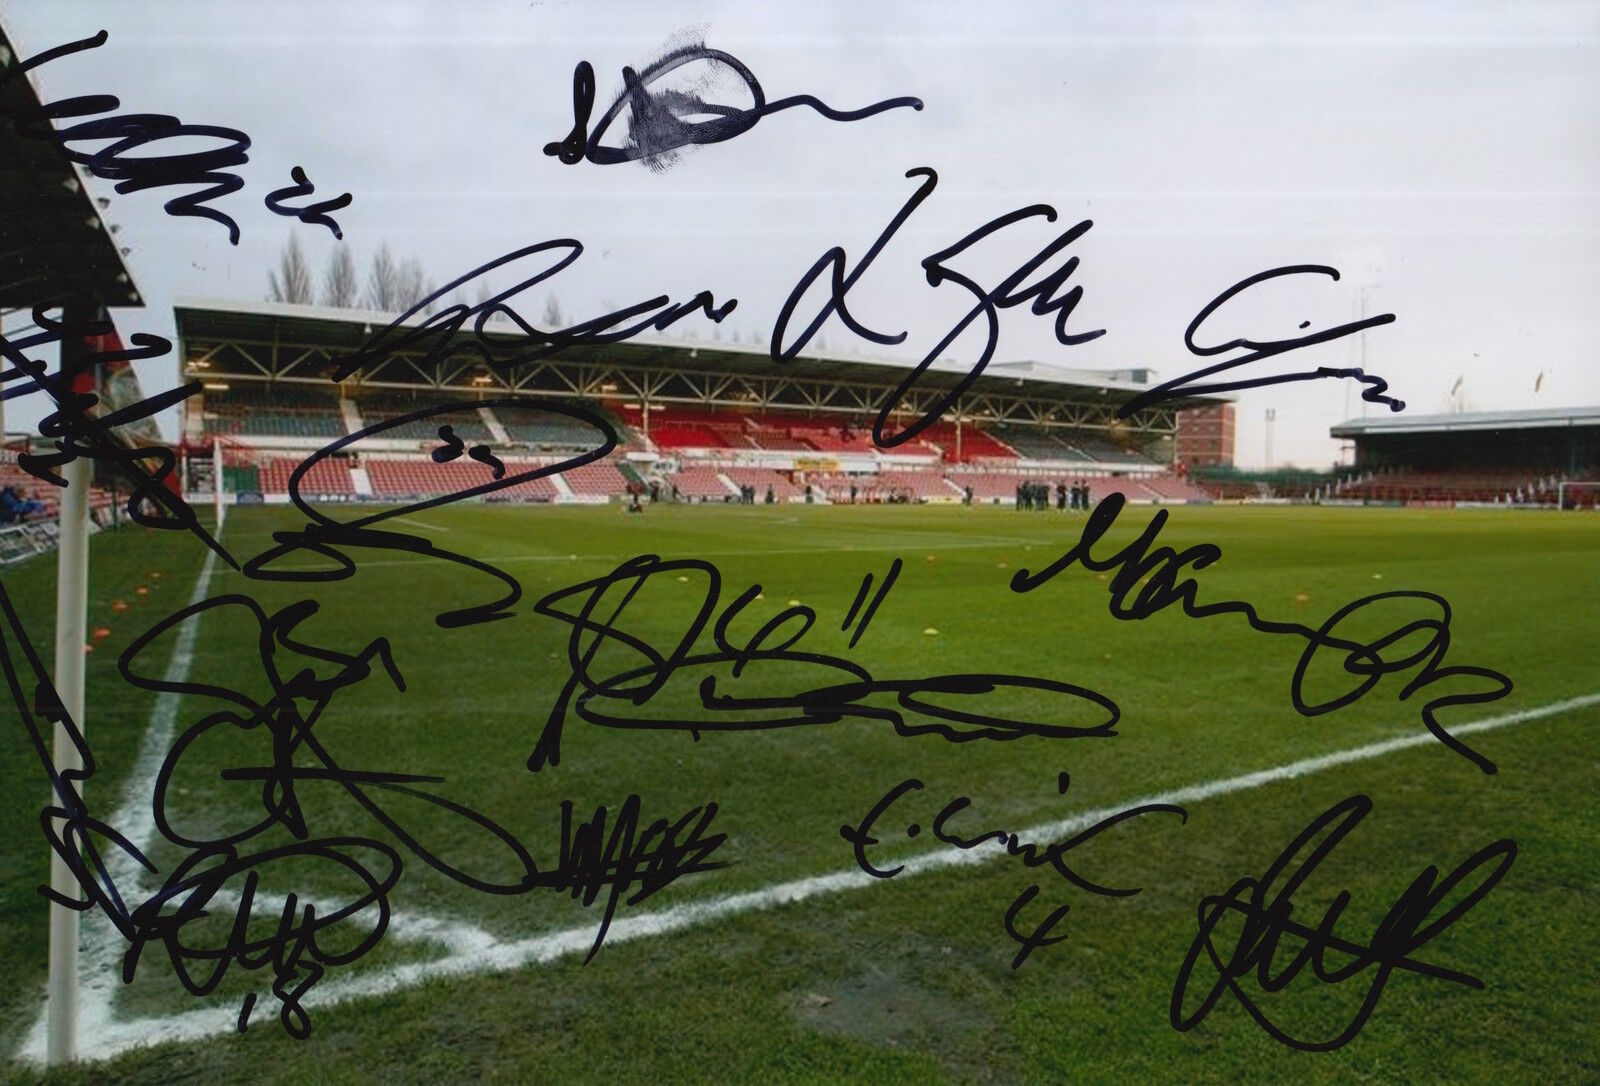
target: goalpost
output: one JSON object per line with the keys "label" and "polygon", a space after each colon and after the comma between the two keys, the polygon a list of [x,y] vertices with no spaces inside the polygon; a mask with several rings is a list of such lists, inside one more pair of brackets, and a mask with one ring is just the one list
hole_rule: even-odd
{"label": "goalpost", "polygon": [[1563,480],[1558,485],[1558,510],[1577,509],[1595,509],[1600,506],[1600,480],[1581,480],[1573,481]]}
{"label": "goalpost", "polygon": [[224,491],[223,453],[221,439],[213,439],[213,491],[215,522],[215,533],[220,540],[225,520],[226,508]]}

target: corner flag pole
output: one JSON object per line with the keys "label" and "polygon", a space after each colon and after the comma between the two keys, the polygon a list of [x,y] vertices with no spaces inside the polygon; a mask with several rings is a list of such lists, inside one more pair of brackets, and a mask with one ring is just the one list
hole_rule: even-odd
{"label": "corner flag pole", "polygon": [[[90,461],[80,457],[60,467],[66,483],[59,497],[58,578],[54,683],[62,708],[81,734],[84,730],[84,693],[88,565]],[[50,906],[47,992],[47,1062],[53,1066],[73,1061],[77,1056],[79,912],[52,900]],[[79,752],[62,720],[54,725],[53,758],[57,775],[82,768]],[[71,867],[60,854],[51,853],[51,890],[70,899],[79,897],[82,891]],[[61,370],[71,374],[86,346],[69,335],[61,344]],[[80,377],[94,381],[93,371],[73,377],[74,392],[81,390]],[[62,321],[70,326],[79,321],[65,313]],[[57,822],[57,834],[65,828]]]}

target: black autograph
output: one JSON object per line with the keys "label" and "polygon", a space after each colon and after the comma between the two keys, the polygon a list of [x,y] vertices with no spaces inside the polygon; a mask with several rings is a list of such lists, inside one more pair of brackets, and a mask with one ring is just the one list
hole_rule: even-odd
{"label": "black autograph", "polygon": [[1354,379],[1367,386],[1361,394],[1364,401],[1385,404],[1394,412],[1404,410],[1405,403],[1387,395],[1387,381],[1358,367],[1319,367],[1314,370],[1246,379],[1196,384],[1200,379],[1287,352],[1341,338],[1395,321],[1394,314],[1381,314],[1288,339],[1259,341],[1240,336],[1224,343],[1203,346],[1196,343],[1195,335],[1218,308],[1248,289],[1265,281],[1293,275],[1324,275],[1336,281],[1341,277],[1336,268],[1320,265],[1296,265],[1266,270],[1248,277],[1224,291],[1201,309],[1185,331],[1184,343],[1192,354],[1214,357],[1242,347],[1246,354],[1213,364],[1161,384],[1131,398],[1118,409],[1118,418],[1126,418],[1140,409],[1166,399],[1325,378]]}
{"label": "black autograph", "polygon": [[[173,348],[170,340],[148,333],[134,333],[127,348],[116,337],[115,325],[108,318],[67,311],[59,320],[49,317],[49,306],[39,304],[30,313],[38,332],[13,339],[0,335],[0,356],[11,366],[0,374],[4,401],[42,392],[56,408],[39,422],[40,436],[54,440],[57,452],[18,454],[17,465],[40,480],[64,487],[66,480],[54,470],[81,458],[113,465],[131,484],[125,512],[132,521],[145,527],[189,531],[230,564],[236,564],[174,487],[177,456],[168,446],[137,446],[118,440],[116,428],[150,417],[201,391],[197,380],[104,414],[95,414],[100,399],[92,389],[97,369],[164,356]],[[53,344],[61,345],[62,365],[52,374],[43,361],[29,357],[30,349]]]}
{"label": "black autograph", "polygon": [[[1055,738],[1110,737],[1121,713],[1114,701],[1088,688],[1049,678],[985,673],[948,674],[923,678],[878,679],[849,658],[794,647],[814,628],[818,612],[795,602],[767,618],[746,638],[737,640],[731,629],[763,591],[752,584],[718,613],[722,575],[710,561],[641,555],[624,561],[608,574],[548,594],[535,605],[535,611],[569,624],[568,657],[572,673],[557,698],[528,763],[531,770],[559,764],[561,735],[569,711],[588,723],[614,728],[688,731],[698,740],[701,732],[760,730],[830,724],[849,719],[885,720],[899,736],[937,735],[951,742],[1016,739],[1029,735]],[[660,648],[624,622],[625,610],[643,591],[694,577],[701,586],[688,589],[687,620],[674,642]],[[1104,718],[1088,726],[1059,723],[1084,705],[1065,703],[1038,722],[992,715],[975,706],[982,699],[1007,690],[1033,690],[1097,708]],[[742,677],[767,671],[780,673],[791,685],[796,664],[817,670],[821,685],[777,694],[758,682],[752,695],[735,693]],[[693,688],[696,713],[682,717],[648,711],[648,705],[676,680],[680,689]],[[597,673],[596,657],[606,645],[632,653],[641,662],[609,674]],[[897,558],[874,601],[862,614],[855,640],[867,625],[901,565]],[[715,649],[696,652],[693,648],[715,615],[711,628]],[[869,698],[892,694],[894,704],[870,704]],[[867,590],[864,585],[849,612],[853,618]]]}
{"label": "black autograph", "polygon": [[[176,186],[202,186],[199,190],[167,200],[163,209],[172,216],[206,218],[225,226],[232,244],[237,245],[242,232],[234,217],[210,204],[245,187],[244,179],[233,170],[248,163],[252,141],[245,132],[225,126],[187,124],[168,114],[115,113],[122,105],[115,94],[84,95],[42,105],[43,124],[30,124],[11,114],[19,133],[53,144],[64,157],[97,177],[116,182],[115,191],[122,194]],[[269,193],[263,203],[274,213],[329,228],[338,239],[344,236],[336,221],[326,213],[348,206],[354,198],[348,193],[298,209],[283,203],[287,199],[311,195],[315,189],[300,166],[290,170],[296,185]],[[54,47],[0,73],[0,85],[51,61],[105,45],[110,36],[103,29],[94,36]],[[217,146],[164,155],[138,152],[164,140],[214,140]],[[58,130],[50,125],[51,119],[89,117]],[[70,144],[112,142],[94,151],[75,150]]]}
{"label": "black autograph", "polygon": [[490,467],[495,480],[503,479],[506,470],[504,462],[494,455],[487,444],[477,444],[466,449],[461,438],[455,434],[453,426],[449,424],[439,426],[438,435],[443,445],[431,451],[430,457],[436,463],[442,464],[458,459],[464,451],[468,457]]}
{"label": "black autograph", "polygon": [[[561,272],[577,260],[585,248],[578,239],[555,239],[526,246],[490,261],[443,285],[368,338],[360,348],[338,360],[332,379],[339,382],[399,351],[421,352],[418,365],[431,365],[466,353],[491,366],[507,367],[549,357],[573,345],[619,343],[646,331],[663,331],[696,312],[719,324],[738,306],[735,298],[718,305],[711,291],[703,289],[687,302],[675,303],[664,294],[562,329],[543,330],[532,325],[508,304],[508,300]],[[451,304],[410,327],[405,322],[477,278],[547,252],[557,254],[555,261],[477,305]],[[486,326],[498,316],[515,326],[516,341],[490,339]]]}
{"label": "black autograph", "polygon": [[[718,143],[733,139],[754,127],[763,117],[798,106],[806,106],[832,121],[855,122],[895,108],[923,109],[923,103],[915,97],[896,97],[855,110],[836,110],[810,94],[800,94],[769,102],[755,74],[733,55],[698,44],[674,50],[639,72],[627,66],[622,68],[623,89],[592,130],[588,129],[596,92],[594,67],[587,61],[580,61],[573,72],[573,129],[562,141],[545,144],[544,154],[571,166],[586,161],[598,166],[643,160],[659,168],[675,150],[686,146]],[[709,101],[699,95],[671,89],[651,91],[651,85],[674,70],[702,61],[716,74],[732,73],[753,99],[748,107]],[[627,145],[607,147],[600,141],[625,107],[629,110]]]}
{"label": "black autograph", "polygon": [[[557,862],[541,870],[525,845],[491,818],[437,791],[439,776],[348,766],[315,728],[339,694],[379,675],[403,692],[404,680],[387,638],[378,636],[353,653],[313,643],[299,631],[320,609],[315,599],[302,599],[270,612],[247,594],[218,595],[174,612],[138,636],[116,661],[121,677],[133,687],[221,704],[180,733],[159,768],[152,803],[156,830],[188,853],[163,873],[135,842],[91,813],[80,788],[97,771],[94,755],[66,711],[1,585],[0,658],[12,699],[52,780],[54,800],[40,815],[49,846],[68,862],[83,895],[64,899],[43,886],[40,893],[72,909],[101,908],[128,944],[122,972],[130,981],[147,949],[159,946],[187,991],[197,995],[214,991],[231,968],[268,971],[285,1032],[303,1038],[311,1028],[304,997],[329,970],[353,961],[379,943],[391,919],[391,899],[407,854],[471,890],[505,896],[545,889],[568,894],[586,906],[601,903],[601,917],[589,957],[598,952],[620,904],[636,905],[681,878],[726,866],[711,858],[726,836],[711,832],[715,802],[644,824],[640,797],[632,794],[613,812],[603,805],[584,818],[563,801]],[[244,574],[256,579],[309,582],[343,579],[356,571],[348,550],[393,550],[440,559],[498,579],[508,588],[497,600],[443,612],[435,620],[446,628],[501,618],[520,595],[520,585],[502,570],[375,525],[406,512],[485,493],[592,461],[613,450],[618,437],[605,419],[576,404],[551,407],[595,426],[599,440],[591,451],[408,506],[339,522],[309,505],[298,488],[315,462],[372,433],[459,409],[445,403],[371,426],[308,457],[290,478],[291,499],[310,521],[304,530],[277,533],[273,548],[242,563]],[[187,826],[172,802],[173,780],[193,752],[232,734],[256,741],[260,759],[219,773],[261,812],[229,832]],[[231,628],[255,630],[264,699],[235,688],[241,677],[174,681],[157,676],[163,636],[205,616],[221,617]],[[340,789],[395,841],[350,834],[318,836],[302,802],[304,791]],[[269,899],[260,888],[271,873],[304,872],[309,864],[355,880],[354,892],[330,906],[289,894]],[[384,808],[384,797],[401,797],[447,813],[451,829],[441,844]],[[48,725],[60,721],[80,753],[83,769],[59,773],[48,748]],[[442,854],[466,833],[487,840],[489,860],[463,867]],[[161,880],[153,892],[112,879],[112,853]],[[284,568],[282,559],[302,552],[328,560],[325,568]],[[256,998],[252,993],[240,1007],[239,1028],[246,1029]],[[287,845],[267,845],[261,838],[272,831],[295,839]],[[235,917],[218,931],[215,916]]]}
{"label": "black autograph", "polygon": [[[120,100],[114,95],[78,96],[42,106],[47,124],[27,134],[54,143],[65,157],[103,179],[115,181],[118,194],[179,185],[206,186],[199,191],[170,199],[164,209],[173,216],[199,216],[218,222],[228,230],[230,242],[237,245],[241,231],[232,217],[208,204],[244,187],[244,180],[230,169],[247,163],[251,138],[240,130],[220,126],[183,124],[175,117],[156,114],[128,114],[94,117],[55,131],[47,120],[107,114],[120,108]],[[49,61],[104,45],[110,36],[104,29],[93,37],[57,46],[11,68],[0,80],[15,78]],[[163,156],[134,154],[141,148],[163,139],[214,139],[221,145],[210,149]],[[114,142],[94,152],[76,151],[68,145],[78,142],[98,142],[110,139]]]}
{"label": "black autograph", "polygon": [[[1216,544],[1202,543],[1181,551],[1154,545],[1168,517],[1168,510],[1157,511],[1138,538],[1113,554],[1097,558],[1091,550],[1111,528],[1126,503],[1123,495],[1114,491],[1095,507],[1083,529],[1078,543],[1038,573],[1020,569],[1011,579],[1012,590],[1021,593],[1036,589],[1075,563],[1092,572],[1115,572],[1109,583],[1109,613],[1121,620],[1141,620],[1177,603],[1193,619],[1240,613],[1257,632],[1302,637],[1308,642],[1289,685],[1293,708],[1306,717],[1321,716],[1354,703],[1371,691],[1384,676],[1419,669],[1398,694],[1403,701],[1443,680],[1464,677],[1487,681],[1489,688],[1439,695],[1424,703],[1420,715],[1429,732],[1450,749],[1474,762],[1486,775],[1497,771],[1494,763],[1447,731],[1436,713],[1449,706],[1491,703],[1508,695],[1514,687],[1509,677],[1486,667],[1442,664],[1450,644],[1451,607],[1443,597],[1426,591],[1401,590],[1373,594],[1343,606],[1316,629],[1298,623],[1263,619],[1247,601],[1197,602],[1198,583],[1188,576],[1180,580],[1186,566],[1198,572],[1222,557]],[[1389,601],[1418,601],[1438,614],[1415,618],[1369,643],[1336,636],[1338,626],[1366,608]],[[1322,702],[1308,703],[1304,687],[1307,674],[1322,649],[1344,654],[1339,662],[1343,672],[1357,680],[1349,689]],[[1419,633],[1428,635],[1425,643],[1390,660],[1384,653],[1402,646]]]}
{"label": "black autograph", "polygon": [[[1054,223],[1058,212],[1049,204],[1034,204],[996,217],[948,247],[921,260],[928,285],[936,288],[948,282],[962,288],[977,301],[886,397],[873,425],[874,442],[888,449],[912,440],[935,422],[977,380],[992,359],[999,342],[999,311],[1028,303],[1033,316],[1053,316],[1056,341],[1071,347],[1105,335],[1105,328],[1075,333],[1065,327],[1083,294],[1081,285],[1063,289],[1080,262],[1075,254],[1050,267],[1033,282],[1028,280],[1092,228],[1093,220],[1082,220],[1059,234],[994,287],[987,289],[947,263],[977,244],[1019,222],[1038,218]],[[831,316],[837,315],[850,331],[874,344],[891,345],[905,341],[907,333],[878,333],[865,325],[849,311],[848,293],[910,216],[936,189],[939,175],[930,167],[916,167],[906,172],[906,177],[923,179],[916,190],[853,268],[843,247],[830,248],[802,276],[781,309],[772,333],[770,353],[774,363],[795,359]],[[886,434],[890,416],[928,368],[980,317],[986,330],[986,341],[970,368],[923,415],[893,435]],[[790,341],[787,329],[805,295],[826,272],[829,296],[814,318]]]}
{"label": "black autograph", "polygon": [[296,185],[270,192],[265,199],[266,208],[277,214],[297,219],[310,225],[319,225],[328,228],[335,238],[343,240],[343,232],[336,221],[327,213],[350,205],[354,197],[348,192],[336,197],[297,208],[286,204],[287,199],[311,196],[316,188],[309,180],[303,168],[295,165],[291,170],[291,177]]}
{"label": "black autograph", "polygon": [[[157,828],[166,840],[191,850],[157,890],[130,911],[105,879],[103,888],[89,862],[76,869],[85,885],[104,891],[79,905],[104,904],[130,944],[124,959],[124,977],[131,979],[146,945],[161,944],[185,988],[198,995],[213,990],[230,967],[271,970],[283,1026],[292,1036],[305,1037],[311,1025],[301,999],[329,968],[349,963],[378,943],[390,919],[389,895],[399,881],[404,852],[463,886],[491,895],[517,895],[540,889],[564,892],[588,906],[603,898],[602,915],[588,958],[598,952],[620,903],[637,904],[684,876],[726,866],[710,858],[726,836],[708,833],[718,805],[697,806],[674,821],[659,819],[642,828],[640,796],[630,795],[613,817],[604,806],[577,823],[572,802],[563,801],[560,853],[556,864],[541,871],[526,847],[493,819],[424,786],[444,783],[441,777],[345,766],[315,728],[339,692],[381,674],[402,691],[405,685],[386,638],[376,638],[355,654],[306,642],[296,630],[319,609],[315,601],[301,600],[270,614],[249,596],[230,594],[204,600],[161,621],[130,644],[117,662],[123,678],[134,687],[223,703],[178,735],[158,772],[152,803]],[[257,632],[260,668],[272,691],[263,701],[223,683],[157,678],[141,670],[154,641],[179,625],[212,613]],[[261,814],[254,822],[226,834],[188,829],[173,816],[170,793],[174,777],[189,754],[226,733],[258,736],[261,762],[222,770],[220,779],[256,788]],[[278,927],[265,934],[247,935],[262,873],[292,860],[330,863],[358,877],[362,892],[336,909],[323,912],[289,894],[281,903]],[[419,801],[453,816],[446,848],[473,834],[488,842],[483,868],[512,872],[492,876],[445,858],[439,845],[380,805],[384,795]],[[401,846],[362,836],[316,837],[301,802],[304,789],[340,788]],[[67,835],[97,828],[153,874],[155,866],[131,843],[72,809]],[[198,920],[233,907],[237,919],[223,941],[207,937]],[[292,845],[247,852],[246,847],[277,826],[297,839]],[[349,925],[338,936],[318,934],[346,922],[363,925],[361,938],[346,949]],[[240,1029],[248,1020],[249,1003],[241,1010]]]}
{"label": "black autograph", "polygon": [[[1140,804],[1099,820],[1066,839],[1043,844],[1024,841],[1019,833],[993,829],[966,837],[948,827],[949,822],[972,804],[969,797],[959,796],[945,804],[929,823],[933,839],[966,851],[994,842],[1028,868],[1048,867],[1070,884],[1090,893],[1113,898],[1137,895],[1142,888],[1117,888],[1098,883],[1080,874],[1067,861],[1066,854],[1116,825],[1140,816],[1158,812],[1177,814],[1186,824],[1188,812],[1180,806],[1162,803]],[[886,870],[873,864],[867,854],[868,848],[882,843],[873,833],[877,823],[901,798],[924,787],[922,780],[910,777],[893,786],[857,825],[841,825],[839,833],[852,847],[856,863],[866,874],[883,879],[893,878],[905,869],[905,862]],[[1012,969],[1020,968],[1034,948],[1062,942],[1067,935],[1049,936],[1049,932],[1068,914],[1070,905],[1059,905],[1028,932],[1017,927],[1020,913],[1040,892],[1040,887],[1033,884],[1019,894],[1005,914],[1003,925],[1007,935],[1021,947],[1012,961]],[[908,822],[903,831],[907,839],[915,839],[923,832],[920,822]],[[1058,793],[1066,794],[1071,778],[1064,771],[1058,775]]]}
{"label": "black autograph", "polygon": [[[1198,906],[1199,930],[1180,969],[1170,1003],[1170,1023],[1181,1032],[1198,1026],[1226,993],[1231,993],[1267,1033],[1283,1044],[1304,1051],[1332,1051],[1350,1042],[1370,1018],[1384,989],[1397,970],[1482,990],[1484,982],[1468,974],[1417,960],[1413,955],[1476,906],[1505,877],[1517,855],[1516,843],[1504,838],[1480,849],[1441,880],[1436,865],[1426,867],[1394,903],[1365,945],[1335,934],[1335,928],[1349,902],[1351,892],[1342,890],[1320,920],[1313,923],[1294,919],[1294,896],[1333,849],[1372,811],[1372,800],[1363,794],[1339,802],[1317,818],[1288,845],[1260,878],[1240,878],[1225,894],[1206,896]],[[1278,993],[1287,988],[1308,965],[1319,983],[1339,984],[1377,969],[1355,1016],[1334,1037],[1309,1041],[1292,1035],[1247,993],[1240,981],[1254,972],[1261,993]],[[1203,955],[1218,976],[1192,1013],[1186,1011],[1189,983]],[[1217,947],[1218,928],[1235,913],[1243,918],[1232,952]],[[1273,967],[1284,936],[1303,945],[1280,970]],[[1440,916],[1433,915],[1461,887],[1466,891]],[[1329,950],[1350,960],[1334,967],[1326,960]]]}

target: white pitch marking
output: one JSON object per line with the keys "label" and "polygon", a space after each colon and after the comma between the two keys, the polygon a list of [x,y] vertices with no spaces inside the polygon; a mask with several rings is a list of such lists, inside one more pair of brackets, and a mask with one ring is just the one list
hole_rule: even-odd
{"label": "white pitch marking", "polygon": [[[395,913],[394,925],[413,939],[430,939],[450,949],[444,958],[395,966],[382,973],[345,977],[317,987],[312,1012],[339,1003],[377,996],[436,979],[508,971],[588,951],[596,930],[591,924],[509,942],[497,941],[479,928],[430,917]],[[855,868],[779,883],[761,889],[615,918],[605,939],[608,946],[669,933],[753,911],[760,911],[883,882]],[[1423,731],[1257,771],[1140,797],[1019,831],[1028,840],[1057,840],[1138,804],[1191,803],[1317,773],[1331,768],[1437,742],[1431,734]],[[237,1027],[236,1007],[209,1007],[164,1017],[105,1022],[92,1031],[84,1030],[83,1057],[107,1059],[135,1047],[164,1042],[189,1042],[230,1032]],[[1457,736],[1481,733],[1600,704],[1600,691],[1451,727]],[[979,864],[1008,855],[1006,848],[993,841],[972,850],[948,848],[907,858],[898,880],[932,871]],[[44,1060],[43,1019],[17,1057],[39,1065]],[[266,1014],[258,1027],[273,1028]]]}
{"label": "white pitch marking", "polygon": [[399,516],[392,518],[395,521],[414,525],[424,530],[438,532],[451,532],[451,528],[426,522],[407,516]]}
{"label": "white pitch marking", "polygon": [[[712,551],[693,550],[692,558],[736,557],[760,558],[769,555],[800,554],[814,553],[827,548],[820,546]],[[572,555],[554,554],[520,554],[480,559],[490,564],[518,562],[563,562],[571,560]],[[418,565],[437,560],[432,558],[357,560],[357,570],[374,567]],[[896,552],[911,552],[926,544],[852,546],[847,548],[855,553]],[[937,544],[938,549],[987,549],[1015,545],[1010,543],[977,541]],[[624,553],[578,554],[579,559],[616,562],[639,556],[640,550]],[[311,572],[329,567],[323,566],[275,566],[272,570],[288,572]]]}
{"label": "white pitch marking", "polygon": [[[123,799],[108,824],[120,830],[140,851],[147,851],[157,838],[152,796],[154,783],[171,746],[182,695],[165,690],[156,697],[148,727],[124,786]],[[114,1028],[112,998],[121,970],[122,937],[104,914],[97,909],[90,913],[80,941],[85,965],[80,969],[79,1018],[80,1053],[87,1054],[103,1031]],[[142,866],[121,850],[108,847],[102,853],[107,875],[123,896],[125,905],[139,893],[145,872]],[[199,621],[191,618],[179,628],[172,653],[162,679],[170,684],[186,681],[193,659]],[[40,1014],[20,1054],[42,1063],[48,1007],[41,1005]],[[206,599],[216,554],[208,549],[188,602],[190,608]]]}

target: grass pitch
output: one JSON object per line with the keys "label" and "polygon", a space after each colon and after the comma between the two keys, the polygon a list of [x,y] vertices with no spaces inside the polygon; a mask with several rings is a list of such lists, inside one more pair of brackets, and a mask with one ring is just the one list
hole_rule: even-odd
{"label": "grass pitch", "polygon": [[[290,1041],[276,1023],[269,973],[233,970],[205,1000],[183,993],[156,947],[111,1000],[117,1021],[156,1019],[259,995],[248,1032],[135,1051],[48,1081],[604,1081],[1104,1081],[1593,1080],[1600,1072],[1600,926],[1600,774],[1593,704],[1469,738],[1500,767],[1493,777],[1436,743],[1189,804],[1187,820],[1153,815],[1119,825],[1070,853],[1083,877],[1139,895],[1099,897],[1010,857],[901,877],[604,946],[586,967],[587,944],[544,964],[443,978],[329,1005],[310,992],[311,1039]],[[1138,798],[1422,731],[1419,695],[1402,702],[1405,676],[1386,677],[1356,705],[1310,720],[1293,711],[1289,689],[1304,641],[1256,633],[1237,615],[1193,620],[1174,607],[1133,623],[1108,614],[1108,578],[1075,566],[1030,594],[1009,589],[1017,569],[1039,569],[1076,542],[1084,517],[993,508],[660,507],[638,517],[607,509],[467,507],[419,512],[389,526],[505,569],[525,591],[508,620],[441,630],[436,614],[500,595],[490,576],[397,552],[360,553],[355,577],[319,585],[256,582],[217,567],[209,594],[248,593],[270,611],[307,597],[320,603],[295,636],[347,654],[387,637],[404,691],[378,675],[336,695],[314,732],[345,768],[443,776],[431,789],[505,826],[545,871],[559,862],[563,800],[583,819],[638,792],[644,823],[716,802],[722,869],[683,877],[616,920],[855,868],[839,826],[858,823],[895,783],[914,776],[925,786],[879,823],[883,868],[941,847],[903,831],[963,795],[962,831],[1020,830]],[[818,616],[799,646],[850,658],[880,679],[978,671],[1054,678],[1099,691],[1121,707],[1115,737],[956,742],[898,735],[881,719],[732,733],[607,729],[569,718],[558,764],[530,774],[526,762],[567,677],[569,625],[535,613],[533,602],[644,553],[712,561],[722,576],[719,611],[754,584],[761,592],[728,627],[741,640],[795,600]],[[1493,667],[1516,683],[1504,701],[1442,711],[1447,726],[1599,692],[1600,523],[1588,516],[1508,512],[1176,507],[1159,541],[1176,549],[1212,541],[1223,558],[1195,576],[1201,601],[1245,599],[1265,617],[1317,625],[1346,603],[1382,590],[1426,589],[1454,607],[1447,663]],[[1515,839],[1520,853],[1503,883],[1416,956],[1484,979],[1484,991],[1400,972],[1390,980],[1360,1036],[1333,1054],[1296,1053],[1276,1043],[1226,994],[1199,1028],[1180,1034],[1167,1023],[1175,976],[1195,934],[1198,902],[1265,868],[1317,814],[1359,792],[1375,807],[1293,900],[1313,924],[1342,889],[1351,893],[1338,933],[1363,942],[1418,873],[1432,863],[1447,872],[1494,839]],[[86,790],[95,813],[109,813],[124,791],[155,700],[115,674],[116,654],[189,597],[201,552],[186,539],[128,530],[95,538],[90,625],[111,628],[90,659],[88,737],[102,768]],[[511,897],[470,891],[405,852],[395,913],[426,922],[322,980],[323,989],[449,958],[449,932],[501,944],[598,925],[601,908],[545,889]],[[1,1040],[15,1050],[43,1005],[46,853],[37,822],[46,780],[16,726],[2,737],[6,782],[0,862]],[[172,823],[199,836],[249,825],[262,815],[261,783],[223,778],[224,768],[263,764],[262,733],[218,729],[184,756],[167,792]],[[502,843],[434,806],[394,795],[383,809],[438,858],[487,879],[515,877]],[[190,679],[265,696],[254,629],[234,612],[202,617]],[[669,647],[707,596],[703,575],[658,575],[626,605],[629,631]],[[1310,1037],[1337,1033],[1369,989],[1370,973],[1335,987],[1303,977],[1263,1008]],[[391,838],[337,783],[300,781],[299,798],[313,835]],[[6,587],[48,660],[54,563],[49,558],[6,575]],[[1097,710],[1018,689],[983,699],[989,714],[1093,726]],[[1036,925],[1056,905],[1071,906],[1045,945],[1016,969],[1002,918],[1032,884],[1042,893],[1021,915]],[[296,520],[284,509],[234,509],[225,538],[236,554],[259,553]],[[805,669],[773,664],[718,683],[745,696],[791,692],[816,681]],[[866,573],[880,586],[894,558],[904,567],[853,650],[844,624]],[[315,864],[282,872],[282,889],[335,900],[351,888]],[[702,716],[696,683],[672,683],[648,703],[647,714]],[[1131,508],[1097,552],[1131,541],[1155,510]],[[221,703],[190,695],[177,714],[180,732]],[[595,662],[622,671],[631,654],[612,644]],[[164,668],[172,634],[152,647],[150,672]],[[264,889],[252,925],[274,923]]]}

